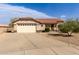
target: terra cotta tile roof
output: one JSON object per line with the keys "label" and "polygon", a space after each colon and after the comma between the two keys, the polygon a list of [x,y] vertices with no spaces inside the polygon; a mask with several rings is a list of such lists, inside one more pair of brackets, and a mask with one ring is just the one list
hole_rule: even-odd
{"label": "terra cotta tile roof", "polygon": [[65,22],[63,20],[56,18],[45,18],[41,19],[43,18],[38,19],[28,18],[19,18],[19,19],[13,22],[13,23],[17,21],[23,21],[32,20],[42,24],[55,24],[59,22]]}
{"label": "terra cotta tile roof", "polygon": [[37,21],[44,24],[54,24],[60,22],[65,22],[63,20],[55,18],[47,18],[45,19],[34,19]]}

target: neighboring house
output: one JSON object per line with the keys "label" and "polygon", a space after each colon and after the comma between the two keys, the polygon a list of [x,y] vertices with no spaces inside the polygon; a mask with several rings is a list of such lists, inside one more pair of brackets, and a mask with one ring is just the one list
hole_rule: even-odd
{"label": "neighboring house", "polygon": [[13,29],[15,31],[19,33],[25,33],[30,32],[28,33],[32,32],[36,32],[45,30],[46,27],[49,27],[51,31],[52,29],[53,31],[56,27],[57,29],[57,26],[58,24],[63,22],[64,21],[56,18],[52,18],[42,19],[35,19],[27,17],[28,18],[19,18],[14,21],[12,21],[11,26]]}
{"label": "neighboring house", "polygon": [[8,25],[2,24],[0,24],[0,33],[5,32],[7,31]]}

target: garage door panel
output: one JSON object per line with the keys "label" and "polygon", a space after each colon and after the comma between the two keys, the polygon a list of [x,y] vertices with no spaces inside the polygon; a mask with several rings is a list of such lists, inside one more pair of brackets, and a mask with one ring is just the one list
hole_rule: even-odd
{"label": "garage door panel", "polygon": [[32,32],[36,32],[36,26],[18,26],[17,28],[17,32],[22,33],[23,33],[30,32],[28,33]]}

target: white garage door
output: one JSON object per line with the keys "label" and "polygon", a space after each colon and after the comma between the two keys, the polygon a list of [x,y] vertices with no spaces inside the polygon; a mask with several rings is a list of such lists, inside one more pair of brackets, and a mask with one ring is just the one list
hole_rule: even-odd
{"label": "white garage door", "polygon": [[17,32],[20,33],[32,33],[36,32],[36,26],[34,25],[29,25],[31,24],[27,25],[21,25],[23,24],[17,26]]}

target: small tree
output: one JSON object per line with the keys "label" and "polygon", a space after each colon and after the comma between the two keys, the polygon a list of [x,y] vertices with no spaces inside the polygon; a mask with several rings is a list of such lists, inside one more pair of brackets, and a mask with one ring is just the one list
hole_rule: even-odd
{"label": "small tree", "polygon": [[74,32],[79,32],[79,22],[75,20],[71,20],[67,21],[62,24],[61,24],[58,26],[60,31],[64,33],[67,33],[69,37],[70,36],[72,36],[70,35]]}

